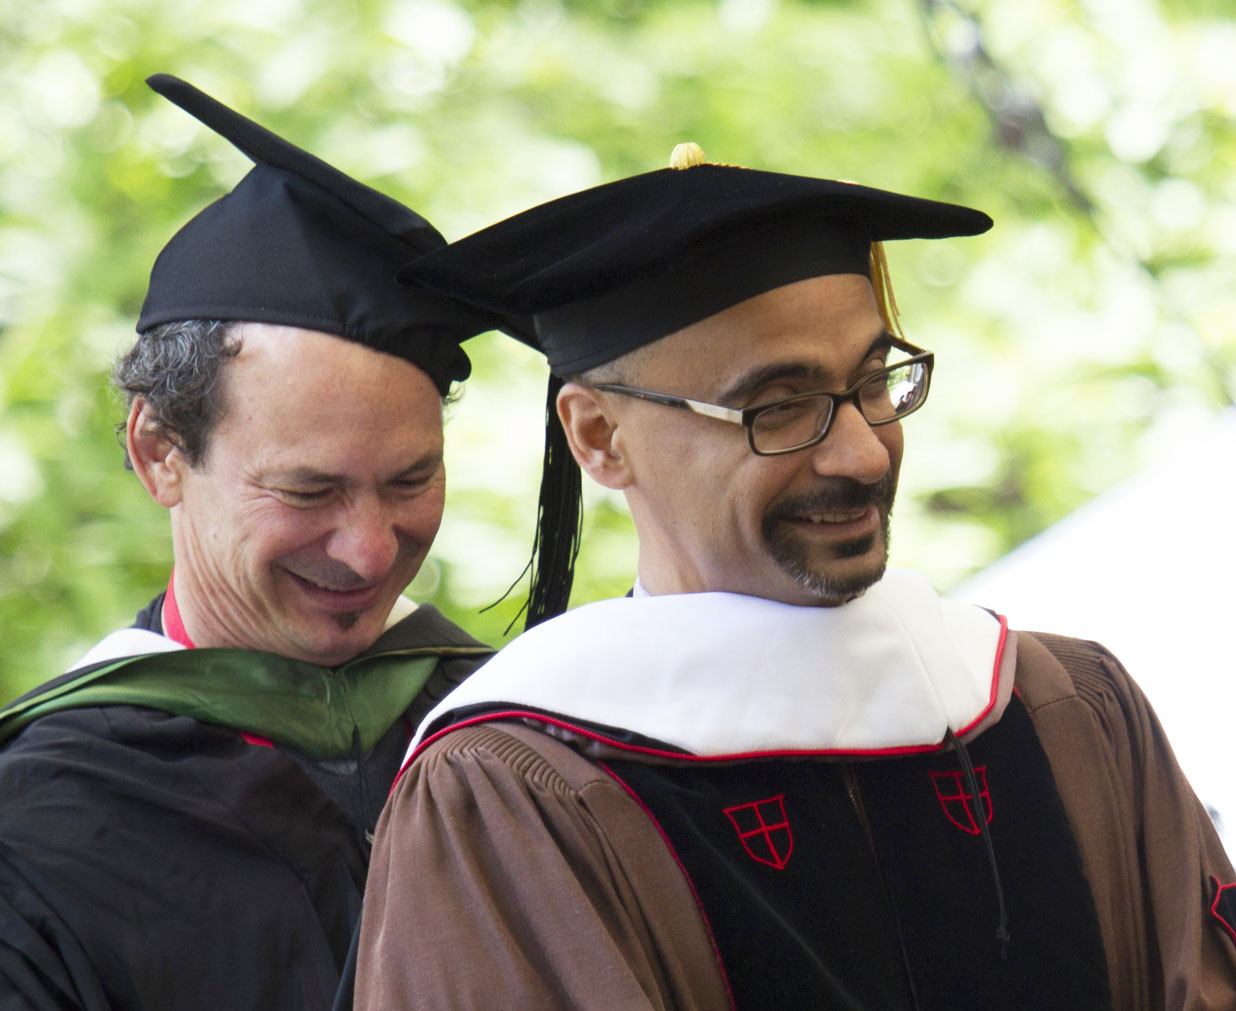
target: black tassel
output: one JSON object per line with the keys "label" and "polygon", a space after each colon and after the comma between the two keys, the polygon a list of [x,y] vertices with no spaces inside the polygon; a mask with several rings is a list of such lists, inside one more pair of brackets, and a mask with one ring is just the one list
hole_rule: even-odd
{"label": "black tassel", "polygon": [[551,373],[547,390],[545,451],[539,497],[537,526],[529,562],[499,599],[482,609],[482,613],[504,601],[524,577],[531,572],[529,597],[506,628],[507,632],[526,611],[525,630],[566,611],[572,589],[574,565],[579,551],[582,532],[582,505],[581,474],[572,454],[556,411],[556,399],[564,381]]}
{"label": "black tassel", "polygon": [[579,551],[582,529],[582,498],[580,470],[572,454],[557,414],[556,399],[564,380],[551,374],[548,385],[546,409],[546,441],[539,501],[537,527],[532,554],[532,574],[525,629],[567,611],[573,580],[574,565]]}

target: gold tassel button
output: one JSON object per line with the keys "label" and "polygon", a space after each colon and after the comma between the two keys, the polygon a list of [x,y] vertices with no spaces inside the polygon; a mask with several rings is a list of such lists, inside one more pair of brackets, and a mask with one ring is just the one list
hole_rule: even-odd
{"label": "gold tassel button", "polygon": [[697,143],[691,142],[684,142],[675,146],[671,154],[669,168],[677,170],[685,169],[700,165],[706,164],[706,159],[701,147]]}

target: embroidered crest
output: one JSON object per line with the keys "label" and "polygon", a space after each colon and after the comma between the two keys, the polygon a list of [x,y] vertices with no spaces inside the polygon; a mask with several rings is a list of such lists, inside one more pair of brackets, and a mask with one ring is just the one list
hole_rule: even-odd
{"label": "embroidered crest", "polygon": [[[979,835],[981,830],[974,817],[972,796],[967,790],[962,771],[938,772],[932,771],[930,774],[937,797],[949,821],[968,834]],[[986,821],[989,825],[993,816],[991,800],[986,780],[985,765],[974,768],[979,795],[986,813]]]}
{"label": "embroidered crest", "polygon": [[1236,883],[1221,884],[1218,878],[1212,876],[1213,897],[1210,907],[1211,914],[1233,942],[1236,943]]}
{"label": "embroidered crest", "polygon": [[787,865],[793,846],[792,832],[784,806],[784,794],[773,797],[724,809],[726,815],[734,827],[743,846],[749,856],[756,861],[781,870]]}

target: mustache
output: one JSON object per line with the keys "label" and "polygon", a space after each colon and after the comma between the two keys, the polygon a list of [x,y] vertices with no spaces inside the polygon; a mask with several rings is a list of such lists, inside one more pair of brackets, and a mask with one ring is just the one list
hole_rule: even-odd
{"label": "mustache", "polygon": [[887,515],[891,510],[896,488],[896,478],[890,470],[874,484],[867,484],[848,478],[831,478],[812,491],[788,497],[776,503],[765,515],[766,522],[793,519],[806,513],[865,508],[871,506],[881,507]]}

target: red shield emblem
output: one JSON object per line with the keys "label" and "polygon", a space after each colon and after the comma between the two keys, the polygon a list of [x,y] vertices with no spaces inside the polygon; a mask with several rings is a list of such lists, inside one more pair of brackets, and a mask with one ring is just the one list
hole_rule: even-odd
{"label": "red shield emblem", "polygon": [[[937,772],[929,772],[937,797],[948,819],[957,827],[969,834],[978,835],[980,830],[973,813],[973,797],[967,790],[964,777],[961,771]],[[986,822],[990,824],[992,817],[992,807],[985,774],[985,765],[974,769],[980,799],[986,814]]]}
{"label": "red shield emblem", "polygon": [[1213,892],[1213,900],[1210,907],[1211,914],[1234,943],[1236,943],[1236,883],[1222,885],[1217,877],[1211,876],[1211,881]]}
{"label": "red shield emblem", "polygon": [[784,794],[767,799],[723,809],[734,827],[745,850],[752,859],[779,870],[785,867],[791,855],[793,844],[792,832],[784,807]]}

